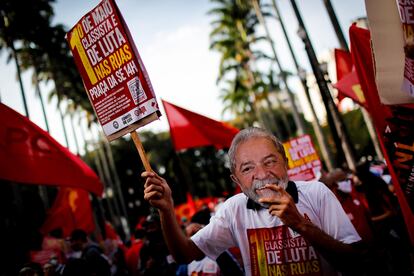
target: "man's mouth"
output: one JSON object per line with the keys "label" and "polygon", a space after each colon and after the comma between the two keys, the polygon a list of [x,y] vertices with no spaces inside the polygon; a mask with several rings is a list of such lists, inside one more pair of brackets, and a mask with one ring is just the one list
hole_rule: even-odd
{"label": "man's mouth", "polygon": [[257,195],[261,198],[268,198],[273,196],[276,192],[273,190],[269,188],[265,187],[261,187],[261,188],[255,190]]}

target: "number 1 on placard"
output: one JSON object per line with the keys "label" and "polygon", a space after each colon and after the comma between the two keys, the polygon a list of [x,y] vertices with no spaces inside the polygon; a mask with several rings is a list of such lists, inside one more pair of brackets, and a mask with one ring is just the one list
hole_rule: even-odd
{"label": "number 1 on placard", "polygon": [[86,71],[90,81],[92,85],[96,84],[98,80],[88,59],[84,49],[81,43],[81,42],[80,38],[83,37],[83,32],[81,24],[78,24],[74,30],[73,29],[72,34],[70,39],[70,43],[71,49],[72,49],[76,48],[80,57],[82,63]]}

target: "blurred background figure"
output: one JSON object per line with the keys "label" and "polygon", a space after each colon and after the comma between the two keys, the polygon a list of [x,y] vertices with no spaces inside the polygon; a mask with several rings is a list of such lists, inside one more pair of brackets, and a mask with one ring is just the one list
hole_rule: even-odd
{"label": "blurred background figure", "polygon": [[412,268],[408,237],[395,195],[391,192],[390,185],[385,182],[382,176],[386,168],[376,165],[372,168],[369,162],[365,162],[358,165],[355,173],[337,168],[323,176],[320,181],[326,184],[333,192],[340,202],[344,210],[353,224],[357,231],[372,253],[372,260],[368,260],[367,267],[368,275],[402,275],[411,275]]}
{"label": "blurred background figure", "polygon": [[[81,229],[76,229],[72,231],[70,239],[70,247],[72,251],[69,255],[69,257],[65,267],[63,270],[63,275],[75,275],[79,276],[79,274],[75,274],[75,270],[77,272],[83,271],[81,275],[111,275],[110,264],[107,257],[103,254],[103,250],[98,244],[94,243],[88,239],[87,233]],[[71,272],[71,274],[67,273]]]}
{"label": "blurred background figure", "polygon": [[374,231],[379,241],[386,249],[389,267],[393,275],[410,275],[413,270],[413,265],[411,260],[409,244],[410,244],[399,205],[396,197],[390,190],[389,186],[380,175],[373,174],[370,162],[365,162],[358,165],[356,169],[356,173],[354,178],[356,190],[364,194],[366,201],[367,207],[370,213]]}
{"label": "blurred background figure", "polygon": [[133,276],[140,275],[139,272],[139,267],[141,266],[140,261],[140,252],[142,248],[144,243],[145,231],[142,225],[143,221],[138,223],[135,229],[133,238],[131,241],[131,245],[127,250],[125,255],[125,259],[127,267],[129,274]]}
{"label": "blurred background figure", "polygon": [[145,236],[143,245],[140,251],[140,271],[141,275],[175,275],[176,264],[171,257],[168,250],[162,234],[159,216],[155,211],[148,216],[143,224],[143,228],[145,232]]}
{"label": "blurred background figure", "polygon": [[[201,260],[192,262],[187,265],[187,271],[188,275],[209,275],[213,276],[217,275],[217,276],[221,275],[219,266],[216,261],[213,260],[206,256]],[[196,233],[201,229],[203,228],[203,225],[198,223],[190,223],[186,228],[185,230],[187,237],[190,237]]]}
{"label": "blurred background figure", "polygon": [[334,193],[340,202],[345,212],[348,216],[358,233],[365,242],[369,243],[373,243],[373,227],[369,210],[365,200],[363,194],[357,192],[354,187],[352,178],[353,178],[352,174],[346,172],[340,168],[336,168],[325,176],[322,180]]}
{"label": "blurred background figure", "polygon": [[36,263],[27,263],[21,268],[18,275],[21,276],[43,276],[43,271],[40,264]]}

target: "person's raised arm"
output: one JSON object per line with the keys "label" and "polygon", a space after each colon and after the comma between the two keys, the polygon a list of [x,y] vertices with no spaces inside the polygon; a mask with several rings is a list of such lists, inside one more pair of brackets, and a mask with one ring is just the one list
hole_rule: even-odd
{"label": "person's raised arm", "polygon": [[157,208],[159,211],[163,235],[169,249],[176,262],[183,262],[188,263],[196,259],[202,259],[204,256],[203,252],[192,242],[192,240],[186,237],[177,222],[174,210],[174,205],[171,190],[164,178],[161,177],[155,173],[146,171],[141,174],[142,178],[146,178],[144,193],[144,199],[148,201],[152,206]]}
{"label": "person's raised arm", "polygon": [[317,249],[323,256],[328,261],[339,270],[346,270],[350,268],[350,264],[356,265],[359,262],[363,261],[363,251],[358,243],[352,244],[347,244],[335,239],[326,233],[311,222],[303,217],[299,212],[292,198],[282,187],[274,185],[266,185],[266,187],[278,192],[280,196],[272,198],[266,198],[260,199],[261,202],[270,204],[269,213],[280,218],[284,224],[288,226],[295,231],[299,233]]}

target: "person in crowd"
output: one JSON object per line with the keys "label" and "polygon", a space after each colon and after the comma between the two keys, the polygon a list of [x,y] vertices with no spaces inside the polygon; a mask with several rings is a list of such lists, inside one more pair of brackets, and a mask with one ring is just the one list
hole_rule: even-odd
{"label": "person in crowd", "polygon": [[43,270],[40,264],[39,263],[31,262],[30,263],[26,263],[20,270],[18,275],[21,276],[43,276]]}
{"label": "person in crowd", "polygon": [[176,264],[170,255],[164,239],[162,234],[159,216],[156,214],[150,214],[146,219],[146,220],[143,224],[143,226],[145,233],[144,243],[140,251],[140,271],[141,275],[174,275],[176,268]]}
{"label": "person in crowd", "polygon": [[366,244],[370,251],[370,259],[367,259],[364,264],[365,275],[373,275],[371,276],[381,275],[388,271],[387,264],[387,260],[385,257],[385,249],[381,242],[376,237],[374,231],[370,213],[366,201],[363,194],[356,191],[353,184],[353,174],[350,172],[346,173],[342,168],[336,168],[320,180],[324,183],[334,192],[342,206],[358,233]]}
{"label": "person in crowd", "polygon": [[89,241],[87,234],[84,230],[80,229],[76,229],[72,231],[70,238],[70,245],[72,252],[63,270],[63,275],[80,275],[75,273],[75,271],[83,271],[81,275],[100,275],[104,276],[107,275],[111,275],[110,264],[107,257],[103,253],[102,248],[93,242]]}
{"label": "person in crowd", "polygon": [[[217,262],[206,256],[201,260],[195,260],[188,264],[187,267],[187,274],[190,276],[203,276],[207,275],[212,276],[220,276],[220,270],[219,266]],[[191,223],[185,228],[186,236],[189,238],[203,228],[203,225],[198,223]]]}
{"label": "person in crowd", "polygon": [[358,233],[365,242],[369,244],[372,243],[374,238],[373,233],[373,226],[370,217],[370,213],[366,205],[362,194],[358,193],[353,186],[352,175],[340,168],[336,168],[325,177],[326,181],[320,180],[332,190],[338,199],[347,215],[351,221]]}
{"label": "person in crowd", "polygon": [[144,198],[159,211],[163,232],[170,252],[178,262],[189,262],[202,259],[207,256],[214,260],[225,250],[232,247],[239,247],[242,255],[244,268],[246,275],[276,274],[287,275],[297,274],[306,275],[336,275],[338,270],[344,271],[353,269],[357,271],[361,269],[358,265],[363,256],[360,244],[361,239],[333,193],[324,184],[317,182],[289,181],[287,173],[287,160],[282,143],[272,133],[260,128],[252,127],[240,131],[234,138],[228,153],[230,162],[231,179],[238,184],[243,192],[228,199],[212,218],[209,223],[190,238],[186,237],[181,230],[175,218],[172,194],[167,181],[154,172],[147,171],[140,174],[145,180]]}
{"label": "person in crowd", "polygon": [[50,263],[46,263],[43,267],[43,270],[44,276],[50,276],[59,275],[57,269],[57,265],[49,262]]}
{"label": "person in crowd", "polygon": [[374,230],[379,242],[384,246],[389,255],[388,257],[389,271],[395,275],[412,275],[413,270],[413,266],[410,259],[410,255],[409,240],[401,213],[395,195],[389,189],[387,184],[380,176],[376,175],[371,171],[369,162],[365,162],[358,165],[356,169],[355,186],[356,190],[364,194],[368,208],[370,212]]}
{"label": "person in crowd", "polygon": [[134,240],[133,240],[131,245],[128,249],[125,255],[126,263],[129,273],[129,275],[135,276],[139,275],[140,259],[140,253],[142,246],[143,248],[145,231],[140,224],[139,227],[135,229],[134,234]]}

